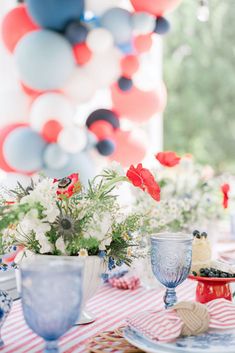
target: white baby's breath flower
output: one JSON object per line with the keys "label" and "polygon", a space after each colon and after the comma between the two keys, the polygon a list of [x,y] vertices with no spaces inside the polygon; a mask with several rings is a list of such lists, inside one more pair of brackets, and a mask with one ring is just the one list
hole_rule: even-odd
{"label": "white baby's breath flower", "polygon": [[57,249],[57,250],[61,251],[61,252],[64,256],[66,253],[66,246],[63,238],[61,237],[59,237],[56,242],[55,245]]}
{"label": "white baby's breath flower", "polygon": [[87,257],[88,255],[88,254],[87,250],[82,248],[82,250],[81,248],[78,254],[79,257]]}

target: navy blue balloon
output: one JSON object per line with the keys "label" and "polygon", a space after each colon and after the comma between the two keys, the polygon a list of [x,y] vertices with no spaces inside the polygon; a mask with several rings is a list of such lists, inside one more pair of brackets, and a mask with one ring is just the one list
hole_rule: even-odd
{"label": "navy blue balloon", "polygon": [[62,31],[69,22],[80,19],[84,12],[84,0],[26,0],[27,9],[30,15],[37,24],[44,28],[52,29],[58,31]]}
{"label": "navy blue balloon", "polygon": [[169,33],[170,28],[170,24],[168,20],[163,17],[157,17],[156,21],[156,25],[154,31],[156,33],[160,35],[163,35],[167,33],[168,31]]}
{"label": "navy blue balloon", "polygon": [[121,77],[120,77],[118,81],[118,85],[121,90],[125,92],[130,90],[133,86],[133,81],[130,79],[123,76]]}
{"label": "navy blue balloon", "polygon": [[112,140],[108,139],[104,139],[104,140],[99,141],[96,146],[97,149],[100,154],[104,156],[110,156],[115,150],[116,145],[115,144]]}
{"label": "navy blue balloon", "polygon": [[88,34],[88,30],[86,26],[82,24],[78,21],[73,21],[67,25],[65,30],[65,34],[67,38],[70,42],[73,45],[85,42]]}
{"label": "navy blue balloon", "polygon": [[118,115],[112,111],[107,109],[98,109],[89,115],[86,122],[86,126],[89,128],[94,122],[102,120],[109,122],[113,127],[114,129],[118,129],[120,126]]}

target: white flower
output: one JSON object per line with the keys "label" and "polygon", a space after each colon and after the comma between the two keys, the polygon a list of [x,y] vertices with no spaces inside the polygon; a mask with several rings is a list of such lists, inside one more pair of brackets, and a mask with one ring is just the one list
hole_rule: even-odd
{"label": "white flower", "polygon": [[88,254],[87,250],[82,248],[82,250],[81,248],[78,254],[78,256],[83,257],[87,257],[88,255]]}
{"label": "white flower", "polygon": [[88,235],[87,233],[86,238],[89,237],[95,237],[97,240],[102,241],[106,238],[107,233],[110,231],[113,220],[112,219],[112,214],[108,213],[110,212],[106,212],[102,215],[98,214],[94,214],[92,222],[93,224],[89,230]]}
{"label": "white flower", "polygon": [[54,222],[56,218],[59,214],[59,210],[56,203],[57,201],[57,195],[56,193],[57,189],[57,185],[50,179],[44,179],[36,185],[35,189],[31,191],[29,195],[23,197],[20,202],[22,204],[26,204],[26,203],[33,206],[37,203],[38,203],[44,208],[43,213],[44,217],[45,215],[45,220],[49,222]]}
{"label": "white flower", "polygon": [[110,237],[108,237],[103,240],[101,242],[99,246],[99,250],[102,251],[102,250],[106,250],[106,246],[109,246],[111,244],[112,238]]}
{"label": "white flower", "polygon": [[65,255],[66,253],[66,247],[63,237],[59,237],[56,242],[55,247],[56,245],[57,250],[61,251],[61,253]]}

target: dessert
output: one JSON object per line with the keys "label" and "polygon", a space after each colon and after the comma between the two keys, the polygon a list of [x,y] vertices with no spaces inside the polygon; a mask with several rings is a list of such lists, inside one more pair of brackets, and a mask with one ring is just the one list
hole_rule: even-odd
{"label": "dessert", "polygon": [[212,259],[212,252],[210,243],[207,237],[207,233],[205,232],[200,233],[197,229],[193,232],[194,240],[193,238],[192,253],[192,263],[191,270],[192,274],[194,272],[198,274],[200,273],[200,269],[210,268],[211,267]]}

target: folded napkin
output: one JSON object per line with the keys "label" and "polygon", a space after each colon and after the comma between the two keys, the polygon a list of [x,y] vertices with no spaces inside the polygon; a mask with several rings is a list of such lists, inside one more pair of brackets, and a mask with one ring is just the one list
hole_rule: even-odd
{"label": "folded napkin", "polygon": [[125,276],[119,278],[115,278],[115,277],[109,279],[108,283],[112,285],[114,287],[120,289],[128,289],[132,290],[137,289],[140,285],[140,280],[138,277],[134,276],[125,275]]}
{"label": "folded napkin", "polygon": [[151,311],[142,312],[130,317],[127,321],[129,326],[139,331],[139,332],[153,340],[165,342],[171,342],[181,335],[184,336],[196,335],[206,331],[210,328],[223,329],[235,329],[235,305],[231,302],[224,299],[217,299],[206,304],[202,304],[194,302],[181,302],[167,310]]}

